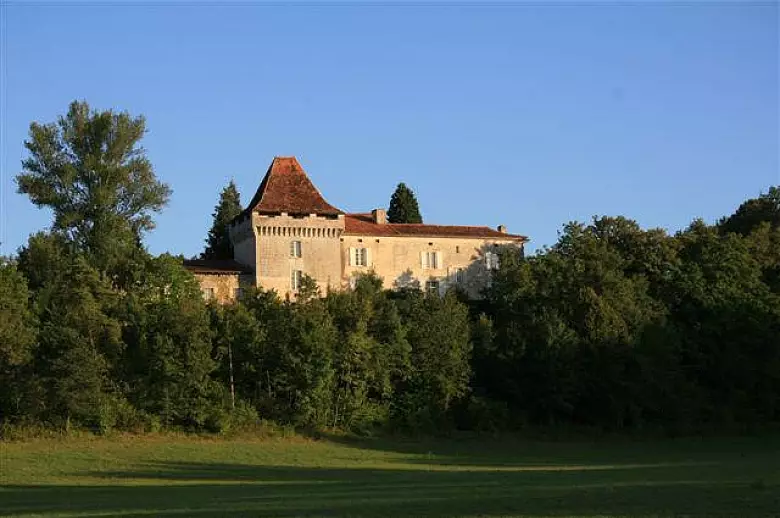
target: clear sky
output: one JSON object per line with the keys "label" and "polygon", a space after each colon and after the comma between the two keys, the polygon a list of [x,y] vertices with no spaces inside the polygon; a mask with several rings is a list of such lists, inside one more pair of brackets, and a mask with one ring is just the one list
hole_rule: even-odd
{"label": "clear sky", "polygon": [[347,212],[386,206],[397,182],[404,181],[416,191],[426,223],[508,226],[510,232],[529,235],[535,247],[554,243],[563,223],[599,215],[627,215],[644,226],[680,230],[697,216],[711,222],[780,181],[778,81],[778,8],[776,3],[627,3],[475,5],[308,5],[288,6],[233,3],[227,6],[146,2],[140,5],[80,2],[76,5],[10,3],[2,7],[3,53],[1,254],[13,253],[34,232],[50,225],[50,215],[16,193],[13,178],[19,171],[30,121],[50,122],[65,112],[70,101],[82,98],[98,109],[115,108],[147,116],[148,133],[143,142],[158,176],[173,188],[171,202],[146,240],[151,252],[200,253],[220,189],[233,177],[247,203],[274,155],[296,155],[327,200]]}

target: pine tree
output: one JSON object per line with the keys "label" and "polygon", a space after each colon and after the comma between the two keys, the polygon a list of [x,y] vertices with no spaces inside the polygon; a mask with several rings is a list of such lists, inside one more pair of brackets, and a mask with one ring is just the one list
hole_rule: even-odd
{"label": "pine tree", "polygon": [[402,182],[397,187],[391,198],[387,215],[389,223],[423,223],[419,208],[418,202],[413,191]]}
{"label": "pine tree", "polygon": [[221,191],[219,203],[215,207],[213,215],[213,224],[208,233],[208,237],[206,240],[206,249],[201,255],[201,259],[233,259],[233,248],[230,240],[228,226],[231,221],[242,211],[239,193],[233,180]]}

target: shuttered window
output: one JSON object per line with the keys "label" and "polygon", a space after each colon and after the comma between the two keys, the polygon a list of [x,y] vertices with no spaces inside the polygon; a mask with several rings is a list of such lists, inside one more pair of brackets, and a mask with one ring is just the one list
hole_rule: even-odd
{"label": "shuttered window", "polygon": [[421,252],[421,267],[424,269],[438,269],[443,268],[443,253],[439,251],[430,251],[426,252]]}
{"label": "shuttered window", "polygon": [[361,266],[366,267],[371,265],[371,250],[367,248],[349,248],[349,262],[350,266]]}

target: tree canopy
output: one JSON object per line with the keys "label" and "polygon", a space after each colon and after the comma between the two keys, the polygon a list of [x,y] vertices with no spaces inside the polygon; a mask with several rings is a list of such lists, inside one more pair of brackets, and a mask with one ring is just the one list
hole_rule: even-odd
{"label": "tree canopy", "polygon": [[754,230],[758,228],[761,223],[767,223],[774,228],[780,227],[780,186],[774,186],[769,188],[768,192],[762,194],[757,198],[750,199],[742,203],[738,208],[735,213],[727,218],[723,218],[719,223],[719,227],[722,232],[733,232],[738,233],[744,236],[749,234]]}
{"label": "tree canopy", "polygon": [[27,194],[35,205],[50,208],[54,214],[53,230],[65,233],[76,246],[91,256],[101,271],[111,271],[139,246],[142,234],[154,227],[152,213],[160,211],[167,203],[171,189],[156,178],[152,165],[139,143],[146,130],[144,117],[133,117],[125,112],[95,111],[85,102],[74,101],[65,116],[60,117],[56,123],[44,124],[33,122],[30,126],[29,140],[24,143],[30,155],[22,162],[23,170],[16,178],[19,192]]}
{"label": "tree canopy", "polygon": [[387,215],[389,223],[422,223],[423,221],[420,212],[418,202],[414,193],[406,184],[402,182],[397,187],[391,197]]}
{"label": "tree canopy", "polygon": [[218,204],[215,207],[213,214],[213,223],[206,240],[206,247],[204,251],[201,255],[201,259],[233,259],[233,248],[230,239],[228,226],[231,221],[241,213],[242,209],[240,199],[240,195],[233,180],[231,180],[227,186],[222,190]]}
{"label": "tree canopy", "polygon": [[[157,181],[137,142],[143,132],[143,119],[110,112],[91,113],[85,103],[74,103],[58,125],[32,125],[30,152],[18,185],[36,204],[53,208],[53,230],[32,235],[15,260],[0,258],[0,432],[17,423],[83,427],[98,431],[175,429],[221,431],[266,419],[295,426],[367,431],[377,428],[437,432],[453,429],[521,430],[529,426],[586,427],[590,430],[655,430],[681,434],[709,430],[740,430],[780,424],[780,236],[777,188],[742,204],[734,214],[712,226],[698,219],[673,236],[660,229],[644,229],[627,217],[602,217],[565,224],[556,243],[527,258],[505,249],[481,301],[463,300],[456,291],[426,294],[416,284],[389,291],[374,273],[356,277],[353,289],[322,293],[313,278],[304,277],[296,302],[281,299],[276,293],[248,287],[237,302],[223,306],[203,300],[197,279],[182,266],[182,257],[149,255],[140,243],[142,232],[152,227],[150,214],[163,206],[170,190]],[[234,184],[222,192],[208,253],[225,254],[225,223],[240,206]],[[404,222],[417,208],[412,193],[401,183],[390,210]]]}

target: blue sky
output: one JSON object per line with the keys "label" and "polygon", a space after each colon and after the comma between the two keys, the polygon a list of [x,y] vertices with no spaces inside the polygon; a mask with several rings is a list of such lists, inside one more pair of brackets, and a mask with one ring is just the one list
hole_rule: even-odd
{"label": "blue sky", "polygon": [[234,3],[228,6],[187,4],[58,5],[51,2],[35,5],[12,3],[4,8],[4,69],[0,253],[13,253],[31,233],[49,226],[51,216],[16,193],[13,178],[19,171],[30,121],[53,122],[73,99],[85,99],[97,109],[113,108],[147,116],[148,133],[143,142],[160,178],[174,189],[169,207],[157,217],[158,228],[145,238],[151,252],[200,253],[220,189],[233,177],[247,203],[274,155],[296,155],[328,201],[348,212],[386,206],[396,184],[403,180],[416,191],[426,223],[508,226],[510,231],[530,236],[535,247],[554,243],[563,223],[605,214],[630,216],[644,226],[680,230],[697,216],[711,222],[780,181],[777,4],[718,3],[506,5],[330,5],[269,6]]}

